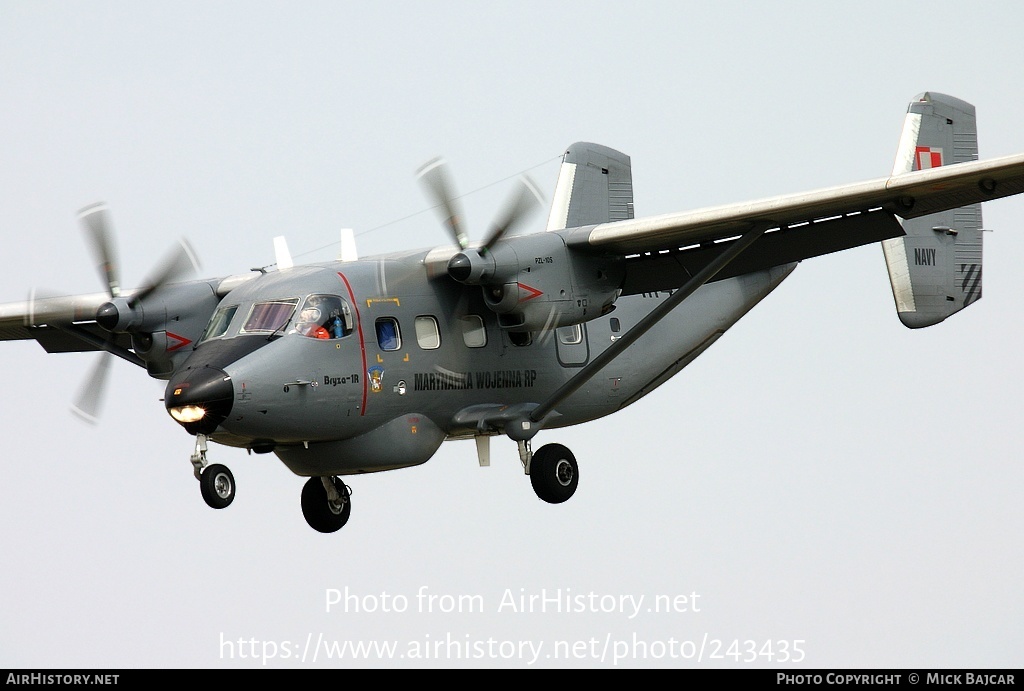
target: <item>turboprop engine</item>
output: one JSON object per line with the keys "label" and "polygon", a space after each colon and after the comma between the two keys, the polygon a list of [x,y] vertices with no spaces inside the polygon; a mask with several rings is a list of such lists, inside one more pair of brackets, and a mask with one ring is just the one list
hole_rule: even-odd
{"label": "turboprop engine", "polygon": [[498,323],[502,328],[514,331],[536,331],[578,324],[608,313],[613,309],[624,275],[624,260],[619,257],[597,257],[576,255],[567,248],[560,235],[553,233],[539,233],[507,238],[488,249],[470,247],[454,255],[448,262],[447,272],[452,279],[466,285],[478,285],[482,288],[485,305],[498,315]]}
{"label": "turboprop engine", "polygon": [[[511,237],[510,230],[521,223],[540,204],[540,196],[531,180],[523,177],[503,210],[497,217],[482,243],[472,245],[462,223],[455,195],[443,159],[435,159],[424,165],[418,175],[457,246],[445,265],[448,276],[459,283],[481,287],[486,305],[497,314],[499,327],[516,332],[538,331],[581,323],[612,311],[625,274],[625,260],[620,256],[578,256],[569,251],[562,237],[554,233],[538,233]],[[425,263],[434,276],[440,267],[435,263],[445,257],[445,249],[429,254]]]}

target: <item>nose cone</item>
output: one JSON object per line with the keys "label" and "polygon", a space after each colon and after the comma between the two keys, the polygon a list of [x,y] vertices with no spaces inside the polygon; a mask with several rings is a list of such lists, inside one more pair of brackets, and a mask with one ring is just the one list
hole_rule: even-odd
{"label": "nose cone", "polygon": [[211,367],[199,367],[184,372],[170,381],[165,393],[165,405],[172,417],[181,424],[191,434],[212,434],[221,423],[226,420],[231,411],[234,394],[231,378],[222,370]]}

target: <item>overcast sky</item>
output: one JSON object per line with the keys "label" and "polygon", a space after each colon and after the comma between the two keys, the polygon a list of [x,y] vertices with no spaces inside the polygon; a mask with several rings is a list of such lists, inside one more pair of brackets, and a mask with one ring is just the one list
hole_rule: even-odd
{"label": "overcast sky", "polygon": [[[557,507],[536,500],[511,440],[494,439],[491,468],[478,468],[472,442],[451,442],[418,468],[353,478],[353,518],[339,534],[321,535],[307,527],[298,504],[303,482],[275,458],[214,445],[209,458],[232,467],[239,489],[234,505],[220,512],[204,505],[188,459],[194,442],[162,409],[163,385],[125,362],[115,362],[100,425],[89,427],[67,412],[96,354],[47,355],[35,342],[2,343],[4,478],[0,486],[0,667],[614,667],[1019,667],[1024,663],[1021,427],[1024,198],[986,204],[984,300],[935,328],[911,332],[898,321],[879,246],[810,260],[682,374],[622,413],[577,428],[542,432],[535,443],[561,442],[573,449],[582,469],[577,496]],[[361,255],[448,242],[414,178],[418,165],[444,153],[463,192],[468,223],[480,234],[510,188],[505,179],[527,170],[550,199],[562,150],[579,139],[603,143],[631,155],[638,217],[877,178],[890,172],[908,100],[924,90],[946,92],[977,105],[982,158],[1024,152],[1023,8],[1016,2],[828,3],[535,2],[73,3],[0,1],[0,236],[5,246],[0,301],[23,300],[31,287],[88,294],[102,289],[74,214],[97,199],[110,203],[127,286],[137,284],[179,236],[191,240],[209,277],[239,273],[274,262],[272,237],[283,234],[300,262],[333,259],[340,227],[355,228]],[[394,645],[328,660],[323,644]],[[562,598],[544,611],[520,611],[519,596]],[[328,609],[331,594],[353,596]]]}

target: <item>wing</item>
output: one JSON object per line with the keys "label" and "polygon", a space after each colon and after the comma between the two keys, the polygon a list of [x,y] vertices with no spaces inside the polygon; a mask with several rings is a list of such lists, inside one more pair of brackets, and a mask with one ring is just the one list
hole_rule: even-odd
{"label": "wing", "polygon": [[870,181],[756,201],[638,219],[616,221],[567,231],[567,245],[578,250],[586,249],[627,255],[631,264],[623,294],[670,288],[701,268],[722,251],[727,241],[760,224],[770,228],[757,244],[719,275],[719,279],[904,235],[897,218],[910,219],[1024,192],[1024,154],[984,161],[976,161],[911,172]]}
{"label": "wing", "polygon": [[[97,323],[97,311],[113,298],[106,293],[53,297],[30,296],[27,301],[0,304],[0,341],[35,339],[48,353],[106,351],[135,364],[146,367],[153,376],[162,377],[169,373],[189,351],[186,346],[198,340],[221,298],[239,285],[251,279],[251,274],[218,279],[209,279],[163,285],[156,294],[151,293],[146,297],[145,316],[139,324],[127,330],[109,331]],[[143,291],[125,291],[120,297],[130,300]],[[140,344],[146,349],[142,353],[138,349]]]}
{"label": "wing", "polygon": [[[47,352],[80,352],[104,349],[102,343],[107,337],[107,333],[98,327],[95,321],[97,309],[111,298],[105,292],[95,294],[60,297],[38,297],[33,295],[23,302],[0,304],[0,341],[33,339],[39,342]],[[127,347],[129,340],[125,337],[121,345]]]}

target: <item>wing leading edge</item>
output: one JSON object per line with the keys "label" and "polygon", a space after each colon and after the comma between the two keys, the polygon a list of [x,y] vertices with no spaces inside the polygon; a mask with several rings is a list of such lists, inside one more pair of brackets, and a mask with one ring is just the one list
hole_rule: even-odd
{"label": "wing leading edge", "polygon": [[759,224],[767,223],[781,231],[809,224],[835,220],[839,217],[882,211],[905,219],[914,218],[965,205],[1007,197],[1024,192],[1024,153],[990,160],[964,163],[907,173],[874,180],[744,203],[706,208],[686,212],[612,222],[575,230],[567,241],[574,247],[584,246],[629,254],[678,249],[698,244],[729,239]]}
{"label": "wing leading edge", "polygon": [[563,231],[568,245],[575,250],[620,253],[628,258],[623,295],[673,288],[718,256],[729,242],[753,227],[768,226],[770,230],[749,250],[717,276],[716,280],[902,236],[906,233],[899,219],[914,219],[1024,192],[1024,154],[983,161],[971,161],[909,172],[898,171],[885,178],[742,203],[643,218],[619,220]]}

